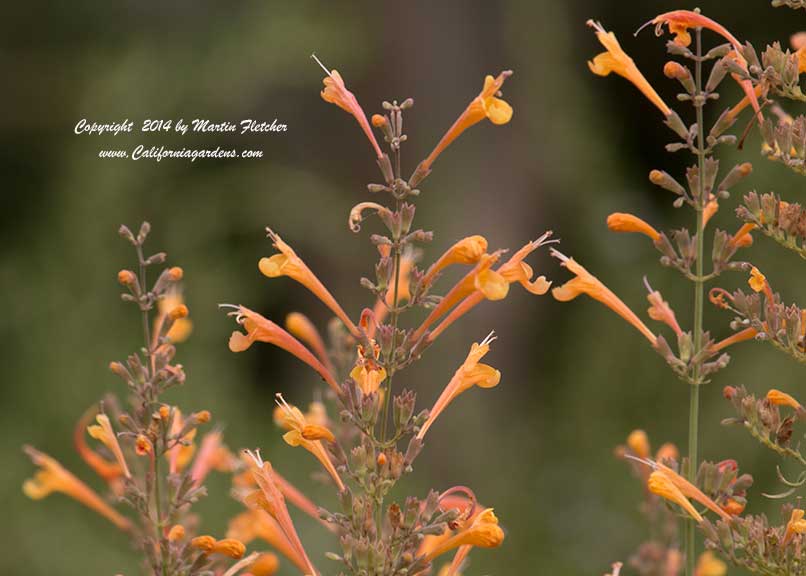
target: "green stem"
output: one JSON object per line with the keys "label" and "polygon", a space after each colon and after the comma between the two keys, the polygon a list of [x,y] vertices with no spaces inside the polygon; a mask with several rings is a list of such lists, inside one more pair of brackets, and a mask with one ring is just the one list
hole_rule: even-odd
{"label": "green stem", "polygon": [[[694,301],[693,348],[693,355],[697,356],[702,348],[704,285],[703,270],[704,248],[704,207],[708,200],[707,193],[704,189],[704,166],[705,156],[703,100],[695,103],[698,134],[698,180],[699,196],[697,208],[697,223],[696,246],[697,251]],[[690,393],[689,416],[688,460],[687,477],[690,482],[695,483],[698,467],[698,441],[700,390],[701,380],[700,367],[697,363],[693,368],[693,372]],[[686,575],[694,576],[696,563],[696,546],[695,533],[696,525],[692,519],[686,522],[685,554],[686,558]],[[696,60],[695,67],[696,97],[702,96],[702,56],[701,29],[696,30]]]}

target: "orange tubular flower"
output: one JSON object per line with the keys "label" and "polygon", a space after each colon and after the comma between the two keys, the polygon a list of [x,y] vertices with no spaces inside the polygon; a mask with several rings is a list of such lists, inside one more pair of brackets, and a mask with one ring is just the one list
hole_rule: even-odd
{"label": "orange tubular flower", "polygon": [[491,388],[497,386],[500,381],[500,372],[489,365],[478,363],[489,351],[490,344],[495,338],[491,332],[481,343],[474,343],[466,359],[456,372],[432,408],[426,421],[418,433],[417,438],[421,440],[437,418],[452,401],[462,393],[476,385],[482,388]]}
{"label": "orange tubular flower", "polygon": [[755,229],[757,225],[750,223],[746,223],[740,227],[740,228],[731,239],[730,242],[737,247],[747,247],[753,245],[753,238],[750,232]]}
{"label": "orange tubular flower", "polygon": [[249,565],[248,572],[253,576],[273,576],[279,568],[279,560],[275,554],[271,553],[263,553],[258,556],[254,562]]}
{"label": "orange tubular flower", "polygon": [[132,478],[127,465],[121,448],[116,435],[106,414],[98,414],[96,418],[97,425],[88,426],[87,430],[90,436],[103,443],[114,455],[123,473],[126,478]]}
{"label": "orange tubular flower", "polygon": [[232,469],[232,461],[234,457],[222,443],[222,434],[218,429],[205,435],[201,442],[200,450],[193,463],[190,474],[193,481],[196,486],[201,485],[211,470],[228,471]]}
{"label": "orange tubular flower", "polygon": [[[685,498],[693,499],[719,516],[724,520],[730,521],[733,518],[697,487],[670,468],[662,463],[647,461],[657,472],[675,486]],[[665,485],[660,481],[656,480],[660,489]]]}
{"label": "orange tubular flower", "polygon": [[640,458],[648,458],[650,454],[650,443],[647,435],[644,430],[636,429],[629,434],[627,438],[627,445],[634,455]]}
{"label": "orange tubular flower", "polygon": [[765,397],[770,404],[778,406],[788,406],[798,411],[803,409],[802,405],[792,396],[777,389],[770,389]]}
{"label": "orange tubular flower", "polygon": [[795,534],[802,534],[806,533],[806,520],[804,520],[804,509],[792,509],[791,517],[786,526],[785,534],[781,544],[784,546],[788,545]]}
{"label": "orange tubular flower", "polygon": [[[696,12],[687,10],[676,10],[659,15],[650,22],[656,26],[657,33],[664,24],[668,26],[669,32],[675,35],[675,43],[686,47],[691,43],[690,28],[703,28],[711,30],[726,39],[733,47],[741,63],[746,66],[744,59],[741,55],[743,47],[739,41],[725,28],[719,23]],[[739,84],[752,104],[757,116],[759,124],[763,124],[763,118],[757,96],[750,80],[740,80],[737,76],[732,74],[734,78]]]}
{"label": "orange tubular flower", "polygon": [[276,401],[283,410],[285,415],[284,425],[289,431],[283,436],[284,442],[293,447],[301,446],[315,456],[335,482],[340,492],[346,489],[330,458],[321,441],[335,442],[335,438],[331,431],[323,426],[309,423],[299,409],[289,405],[279,393]]}
{"label": "orange tubular flower", "polygon": [[90,422],[97,413],[97,407],[93,406],[86,410],[77,423],[74,430],[74,444],[77,451],[82,458],[102,479],[108,483],[114,492],[120,494],[122,487],[120,480],[123,475],[123,471],[119,464],[108,460],[90,448],[85,441],[85,435]]}
{"label": "orange tubular flower", "polygon": [[387,375],[386,370],[378,363],[379,347],[372,341],[374,349],[372,354],[366,354],[362,346],[358,345],[357,360],[355,365],[350,373],[350,377],[358,384],[365,395],[368,395],[377,391],[381,383],[386,379]]}
{"label": "orange tubular flower", "polygon": [[727,573],[727,565],[721,560],[711,551],[704,551],[699,557],[696,565],[695,576],[725,576]]}
{"label": "orange tubular flower", "polygon": [[433,264],[429,268],[422,280],[422,284],[426,286],[430,284],[436,275],[449,266],[456,264],[476,264],[487,251],[488,244],[486,239],[482,236],[478,235],[474,235],[465,238],[457,242],[450,248]]}
{"label": "orange tubular flower", "polygon": [[556,250],[552,249],[551,255],[561,260],[562,265],[575,274],[575,278],[552,290],[552,294],[556,300],[563,302],[572,300],[581,294],[586,294],[590,297],[602,303],[627,321],[638,330],[655,346],[657,338],[639,318],[631,311],[629,307],[595,277],[573,259],[567,257]]}
{"label": "orange tubular flower", "polygon": [[[411,296],[410,289],[410,278],[412,269],[415,263],[415,256],[412,251],[406,250],[401,254],[400,261],[400,266],[397,290],[398,303],[394,302],[395,294],[394,285],[388,289],[384,300],[378,299],[375,304],[372,311],[374,322],[370,322],[365,330],[369,339],[373,338],[378,324],[383,322],[389,312],[389,308],[410,300]],[[382,245],[378,247],[380,253],[384,256],[389,256],[390,251],[388,245]]]}
{"label": "orange tubular flower", "polygon": [[606,76],[613,72],[625,78],[638,88],[662,113],[666,117],[670,115],[672,111],[652,87],[639,70],[632,59],[624,52],[614,34],[615,33],[605,31],[601,24],[589,19],[586,24],[594,29],[597,37],[602,45],[606,48],[606,52],[601,53],[588,63],[590,69],[595,75]]}
{"label": "orange tubular flower", "polygon": [[309,318],[303,314],[298,312],[293,312],[287,315],[285,322],[285,327],[288,332],[309,346],[329,372],[332,372],[332,366],[323,341],[319,332]]}
{"label": "orange tubular flower", "polygon": [[308,267],[296,254],[293,249],[284,242],[276,233],[267,229],[268,234],[274,246],[281,252],[270,257],[264,257],[259,262],[259,269],[265,276],[272,278],[287,276],[295,280],[304,286],[322,301],[336,316],[340,318],[353,336],[359,336],[359,331],[335,299]]}
{"label": "orange tubular flower", "polygon": [[677,486],[666,475],[661,472],[656,470],[650,474],[647,485],[650,492],[678,505],[682,508],[698,522],[702,522],[703,518]]}
{"label": "orange tubular flower", "polygon": [[474,268],[453,287],[433,310],[421,325],[410,337],[413,342],[417,342],[431,325],[464,299],[478,290],[483,297],[492,300],[500,300],[506,297],[509,289],[509,284],[503,276],[497,272],[490,269],[499,259],[503,251],[497,251],[492,254],[484,254]]}
{"label": "orange tubular flower", "polygon": [[158,314],[155,321],[154,334],[155,339],[159,336],[163,324],[170,314],[174,314],[173,323],[165,336],[172,342],[177,343],[185,341],[191,334],[193,327],[193,323],[187,316],[187,309],[184,304],[184,300],[181,292],[177,287],[172,287],[160,298],[158,306]]}
{"label": "orange tubular flower", "polygon": [[[181,443],[176,443],[167,451],[165,455],[169,462],[169,470],[172,475],[182,470],[189,464],[195,453],[196,447],[193,441],[198,430],[194,428],[183,436]],[[173,418],[171,424],[171,434],[177,436],[184,427],[185,422],[181,412],[178,408],[173,408]]]}
{"label": "orange tubular flower", "polygon": [[285,503],[283,495],[273,479],[273,471],[269,462],[264,462],[258,453],[246,452],[253,461],[252,474],[260,489],[247,497],[247,502],[251,508],[258,507],[268,513],[278,524],[283,533],[295,550],[303,560],[306,567],[304,572],[313,576],[318,574],[307,555],[296,531]]}
{"label": "orange tubular flower", "polygon": [[438,556],[446,552],[462,546],[468,546],[488,548],[493,548],[501,545],[505,537],[504,533],[498,524],[498,520],[494,513],[492,507],[484,510],[468,521],[453,535],[437,545],[434,549],[428,552],[426,558],[429,562]]}
{"label": "orange tubular flower", "polygon": [[233,331],[229,341],[229,349],[234,352],[241,352],[249,348],[255,340],[275,345],[292,354],[315,370],[328,384],[333,390],[338,391],[339,387],[330,371],[301,343],[290,334],[274,323],[257,313],[243,306],[237,306],[235,311],[229,314],[236,317],[237,323],[244,326],[246,334],[239,331]]}
{"label": "orange tubular flower", "polygon": [[[532,279],[534,273],[531,267],[523,260],[530,254],[539,247],[550,242],[552,231],[547,231],[538,239],[528,243],[519,250],[506,262],[494,271],[510,284],[517,282],[529,292],[535,295],[544,295],[551,286],[551,282],[546,280],[545,276],[539,276],[533,280]],[[482,292],[476,291],[463,299],[428,336],[429,342],[434,340],[455,321],[484,300],[485,296]]]}
{"label": "orange tubular flower", "polygon": [[710,347],[710,351],[714,353],[718,352],[734,344],[753,339],[758,333],[757,329],[750,327],[748,327],[720,341],[715,343]]}
{"label": "orange tubular flower", "polygon": [[511,120],[513,113],[512,107],[505,101],[499,98],[501,89],[506,79],[513,74],[511,70],[501,72],[496,78],[488,74],[485,78],[483,89],[477,97],[471,101],[465,110],[443,136],[429,156],[418,166],[417,172],[425,175],[430,171],[430,167],[440,154],[460,135],[467,129],[486,118],[496,125],[502,125],[507,123]]}
{"label": "orange tubular flower", "polygon": [[35,465],[40,467],[33,478],[26,480],[23,485],[23,493],[30,498],[36,500],[42,499],[54,492],[60,492],[72,498],[105,517],[122,530],[130,529],[130,521],[120,514],[102,499],[97,493],[67,470],[57,461],[48,455],[29,446],[25,446],[24,450]]}
{"label": "orange tubular flower", "polygon": [[705,206],[703,210],[703,227],[705,227],[712,217],[715,215],[719,208],[718,198],[712,194],[711,194],[708,201]]}
{"label": "orange tubular flower", "polygon": [[650,225],[643,220],[636,216],[628,213],[611,213],[607,219],[607,225],[610,230],[615,232],[636,233],[640,233],[645,235],[655,241],[660,237],[659,233]]}
{"label": "orange tubular flower", "polygon": [[291,561],[303,574],[308,573],[309,568],[305,560],[287,538],[276,520],[263,509],[248,509],[230,520],[227,533],[227,537],[238,539],[246,544],[258,538],[264,541]]}
{"label": "orange tubular flower", "polygon": [[323,68],[327,75],[323,80],[324,88],[321,93],[321,96],[326,102],[334,104],[353,116],[367,137],[375,152],[377,157],[381,158],[383,154],[371,129],[365,113],[361,107],[353,93],[347,89],[343,80],[338,71],[334,70],[328,70],[316,56],[312,54],[312,58]]}

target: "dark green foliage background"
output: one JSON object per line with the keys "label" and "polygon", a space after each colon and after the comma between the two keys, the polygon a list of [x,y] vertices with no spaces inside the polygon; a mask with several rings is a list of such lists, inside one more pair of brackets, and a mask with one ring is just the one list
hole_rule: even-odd
{"label": "dark green foliage background", "polygon": [[[630,3],[605,1],[399,2],[88,2],[7,5],[3,17],[0,51],[6,81],[0,95],[0,170],[3,192],[0,280],[5,297],[0,398],[0,499],[4,504],[0,574],[38,575],[137,574],[137,556],[105,521],[59,495],[38,503],[23,498],[19,485],[34,471],[19,449],[30,441],[100,488],[70,446],[76,416],[107,391],[124,392],[106,366],[140,344],[137,313],[119,301],[116,270],[132,264],[132,252],[114,231],[122,221],[136,227],[143,218],[153,223],[152,248],[168,250],[171,264],[183,265],[195,332],[179,352],[189,382],[165,398],[190,410],[210,408],[232,447],[260,447],[279,469],[307,490],[314,460],[282,444],[270,419],[275,391],[302,405],[311,399],[317,380],[292,358],[264,345],[237,356],[225,347],[233,323],[215,307],[220,302],[244,303],[276,319],[301,309],[323,327],[329,317],[318,301],[289,281],[261,278],[255,262],[272,251],[262,229],[270,224],[304,257],[353,316],[371,302],[357,278],[371,274],[370,222],[358,237],[345,226],[350,206],[368,198],[364,184],[378,179],[370,150],[350,117],[318,98],[322,74],[308,56],[313,51],[339,70],[370,114],[383,99],[414,97],[417,106],[406,118],[405,164],[412,169],[481,86],[483,74],[514,68],[504,94],[516,111],[512,123],[499,129],[485,123],[471,130],[439,160],[418,201],[420,227],[437,230],[429,261],[462,235],[483,233],[493,246],[518,247],[551,227],[562,240],[562,250],[576,257],[641,313],[646,307],[643,274],[672,302],[683,325],[689,326],[691,289],[676,273],[659,267],[652,246],[642,238],[608,234],[604,221],[610,211],[632,211],[664,229],[689,225],[689,214],[671,208],[671,196],[647,183],[647,173],[656,166],[679,176],[691,159],[662,152],[671,137],[655,109],[624,81],[590,75],[584,62],[601,50],[584,21],[593,16],[613,30],[669,104],[677,88],[661,75],[665,42],[632,30],[661,11],[683,7],[677,0]],[[416,471],[397,495],[466,483],[499,515],[509,534],[502,550],[474,552],[471,574],[596,574],[629,555],[646,530],[636,507],[641,489],[611,452],[633,427],[644,427],[655,442],[685,443],[688,392],[635,330],[588,298],[564,305],[514,289],[505,302],[484,305],[445,336],[399,383],[417,389],[422,407],[432,403],[471,344],[495,328],[499,338],[487,359],[504,374],[498,389],[465,394],[436,425]],[[759,493],[777,490],[775,460],[736,429],[721,429],[719,420],[731,414],[719,391],[724,384],[743,384],[760,393],[773,385],[802,396],[803,369],[764,344],[737,347],[732,365],[703,391],[702,452],[707,459],[734,457],[757,477],[749,511],[775,510]],[[213,120],[278,119],[290,128],[282,135],[224,136],[121,135],[116,138],[73,135],[72,127],[82,118],[100,121],[207,117]],[[758,47],[805,27],[803,13],[770,8],[764,0],[728,4],[709,0],[700,7]],[[722,168],[750,159],[757,170],[717,214],[714,224],[733,231],[738,194],[752,187],[803,202],[805,180],[757,157],[758,137],[752,133],[745,152],[727,151]],[[132,162],[97,159],[98,149],[138,145],[263,148],[264,160]],[[803,262],[761,238],[748,253],[787,299],[804,301]],[[227,479],[214,475],[201,510],[205,531],[220,535],[239,505],[229,498]],[[336,570],[321,554],[338,546],[312,522],[298,518],[303,538],[326,575]],[[543,253],[533,266],[560,284],[568,275]],[[707,323],[719,337],[729,333],[728,316],[708,308]],[[728,81],[709,118],[740,97]],[[314,487],[310,494],[322,505],[335,504],[327,488]]]}

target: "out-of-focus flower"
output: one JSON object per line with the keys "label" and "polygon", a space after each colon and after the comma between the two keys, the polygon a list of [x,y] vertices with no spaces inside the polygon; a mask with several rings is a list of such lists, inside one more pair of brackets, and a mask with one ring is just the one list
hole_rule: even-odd
{"label": "out-of-focus flower", "polygon": [[200,550],[207,554],[220,554],[231,558],[238,559],[244,555],[246,548],[242,542],[236,539],[230,538],[226,538],[221,540],[217,540],[213,537],[208,535],[202,535],[191,540],[191,546]]}
{"label": "out-of-focus flower", "polygon": [[622,49],[614,33],[606,31],[601,24],[592,20],[588,20],[587,25],[593,28],[601,44],[605,47],[606,51],[596,56],[593,60],[588,62],[588,66],[593,73],[600,76],[606,76],[613,72],[625,78],[638,88],[662,113],[665,117],[670,115],[672,111],[649,83],[637,67],[632,59]]}
{"label": "out-of-focus flower", "polygon": [[647,236],[655,242],[660,236],[656,229],[640,218],[634,215],[627,213],[611,213],[607,219],[607,225],[610,230],[616,232],[640,233]]}
{"label": "out-of-focus flower", "polygon": [[93,406],[84,413],[77,423],[74,430],[74,444],[77,451],[84,461],[105,481],[109,484],[111,489],[117,494],[121,493],[123,487],[121,481],[123,474],[123,470],[117,461],[109,461],[88,446],[85,439],[85,435],[90,422],[97,413],[97,407]]}
{"label": "out-of-focus flower", "polygon": [[560,260],[562,265],[577,276],[559,287],[553,289],[552,294],[558,301],[565,302],[572,300],[581,294],[585,294],[602,303],[626,320],[644,335],[654,347],[658,339],[635,314],[611,291],[594,276],[583,267],[571,258],[567,257],[553,248],[550,254]]}
{"label": "out-of-focus flower", "polygon": [[777,389],[771,389],[766,393],[766,398],[772,405],[781,406],[787,406],[799,411],[803,409],[802,405],[792,396]]}
{"label": "out-of-focus flower", "polygon": [[508,70],[502,72],[496,77],[489,75],[485,77],[483,89],[476,98],[474,98],[464,111],[443,136],[429,156],[418,166],[417,171],[423,177],[428,174],[433,163],[442,152],[460,135],[467,129],[486,118],[496,125],[502,125],[509,122],[513,114],[512,107],[499,97],[501,89],[506,79],[513,74]]}
{"label": "out-of-focus flower", "polygon": [[223,472],[230,471],[233,465],[234,457],[222,442],[222,434],[220,430],[215,430],[204,435],[201,441],[200,449],[194,460],[190,474],[193,481],[196,486],[200,486],[211,470],[218,470]]}
{"label": "out-of-focus flower", "polygon": [[695,570],[695,576],[725,576],[727,573],[727,565],[721,560],[710,550],[702,553],[698,559]]}
{"label": "out-of-focus flower", "polygon": [[181,290],[177,287],[173,286],[160,298],[158,306],[158,313],[155,323],[155,334],[159,334],[160,328],[170,315],[173,323],[165,336],[172,342],[177,343],[185,341],[191,334],[193,327],[192,321],[188,316]]}
{"label": "out-of-focus flower", "polygon": [[648,458],[650,455],[650,443],[647,435],[644,430],[636,429],[629,434],[627,438],[627,445],[634,455],[640,458]]}
{"label": "out-of-focus flower", "polygon": [[67,470],[57,461],[48,455],[27,445],[24,450],[39,469],[33,478],[26,480],[23,485],[23,492],[30,498],[36,500],[42,499],[54,492],[60,492],[74,499],[100,514],[112,522],[120,529],[126,530],[131,526],[130,521],[120,514],[102,499],[97,493]]}
{"label": "out-of-focus flower", "polygon": [[464,362],[455,373],[430,411],[428,418],[418,433],[417,437],[422,440],[428,430],[437,418],[452,401],[462,393],[474,386],[485,388],[495,387],[500,381],[500,372],[488,365],[479,362],[489,352],[490,344],[495,338],[492,333],[480,343],[474,343]]}
{"label": "out-of-focus flower", "polygon": [[239,514],[230,521],[226,537],[237,539],[247,544],[257,538],[261,539],[287,558],[304,574],[308,572],[309,568],[306,561],[288,539],[277,521],[263,509],[249,509]]}
{"label": "out-of-focus flower", "polygon": [[[173,446],[166,451],[165,455],[169,462],[169,469],[172,475],[184,469],[190,463],[196,450],[196,446],[194,440],[197,432],[197,428],[193,428],[184,434],[180,442],[175,442]],[[180,410],[177,408],[172,409],[173,417],[171,424],[171,435],[176,437],[185,427],[185,421]]]}
{"label": "out-of-focus flower", "polygon": [[332,372],[332,366],[325,346],[322,338],[319,332],[309,318],[303,314],[298,312],[292,312],[287,315],[285,322],[285,327],[287,331],[308,346],[316,355],[329,372]]}
{"label": "out-of-focus flower", "polygon": [[263,553],[249,566],[248,571],[253,576],[273,576],[279,568],[279,560],[275,554],[271,553]]}
{"label": "out-of-focus flower", "polygon": [[278,325],[255,312],[243,306],[237,306],[234,312],[229,313],[235,316],[237,322],[243,326],[246,332],[234,331],[229,339],[229,348],[234,352],[240,352],[246,350],[256,341],[272,344],[285,350],[307,364],[323,377],[331,388],[338,391],[339,387],[330,371],[301,343]]}
{"label": "out-of-focus flower", "polygon": [[804,510],[796,508],[792,510],[790,519],[786,526],[784,537],[782,541],[782,545],[785,546],[791,541],[795,534],[802,534],[806,533],[806,520],[804,520]]}
{"label": "out-of-focus flower", "polygon": [[673,329],[673,330],[678,337],[682,334],[682,330],[678,323],[674,312],[667,301],[663,300],[661,293],[657,290],[653,290],[645,278],[644,280],[647,287],[648,293],[647,298],[650,304],[650,308],[648,310],[648,314],[650,318],[656,321],[664,323]]}
{"label": "out-of-focus flower", "polygon": [[276,402],[283,409],[285,416],[284,424],[288,431],[283,437],[284,441],[289,445],[293,447],[301,446],[317,458],[336,484],[340,492],[346,489],[330,457],[322,444],[322,440],[333,443],[335,438],[332,432],[324,426],[308,423],[305,416],[297,407],[289,405],[278,393]]}
{"label": "out-of-focus flower", "polygon": [[316,56],[312,55],[318,64],[323,68],[327,75],[323,80],[324,88],[321,93],[321,97],[327,102],[338,106],[353,116],[365,134],[379,159],[383,154],[371,129],[365,113],[359,104],[354,94],[347,89],[341,76],[337,70],[328,70]]}
{"label": "out-of-focus flower", "polygon": [[281,253],[262,258],[259,262],[259,269],[265,276],[272,278],[287,276],[297,281],[309,290],[327,306],[344,324],[354,336],[359,336],[359,331],[335,299],[322,283],[290,246],[283,241],[279,235],[270,230],[266,230],[274,246]]}
{"label": "out-of-focus flower", "polygon": [[101,442],[113,453],[126,478],[132,478],[116,435],[106,414],[98,414],[96,418],[97,425],[88,426],[87,430],[90,436]]}

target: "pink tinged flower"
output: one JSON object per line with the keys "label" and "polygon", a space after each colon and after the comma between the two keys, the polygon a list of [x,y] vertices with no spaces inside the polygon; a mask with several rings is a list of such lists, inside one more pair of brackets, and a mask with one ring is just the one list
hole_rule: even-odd
{"label": "pink tinged flower", "polygon": [[359,333],[357,328],[335,299],[322,283],[290,246],[285,243],[273,230],[267,229],[268,234],[272,241],[274,246],[281,253],[262,258],[259,262],[259,269],[261,273],[270,278],[274,278],[282,276],[288,276],[303,285],[325,304],[336,316],[340,318],[353,336],[358,337]]}
{"label": "pink tinged flower", "polygon": [[292,354],[315,370],[328,384],[333,390],[338,391],[339,387],[333,376],[317,358],[299,341],[279,326],[257,313],[243,306],[237,306],[235,311],[230,314],[235,316],[237,322],[245,328],[246,332],[234,331],[229,339],[229,349],[234,352],[241,352],[247,349],[256,341],[272,344]]}
{"label": "pink tinged flower", "polygon": [[648,315],[654,320],[665,324],[672,328],[676,335],[680,336],[683,332],[678,323],[674,312],[668,303],[663,298],[660,292],[651,288],[646,278],[644,278],[644,282],[649,293],[647,297],[650,304],[648,311]]}
{"label": "pink tinged flower", "polygon": [[353,116],[365,134],[373,148],[378,158],[382,158],[383,154],[373,133],[365,113],[359,104],[354,94],[347,89],[343,80],[338,71],[334,70],[328,70],[316,56],[312,54],[312,58],[323,68],[327,75],[323,80],[324,88],[321,93],[321,96],[326,102],[334,104]]}

